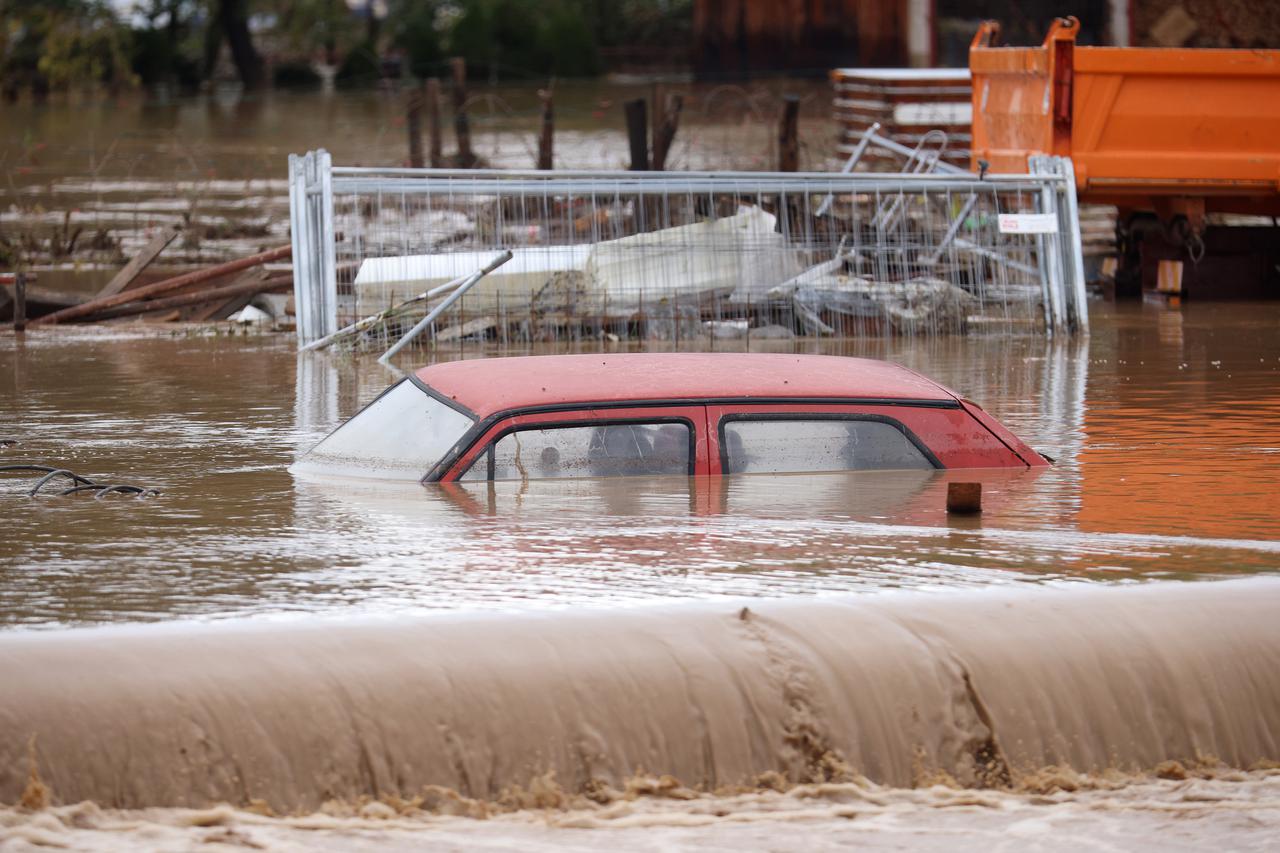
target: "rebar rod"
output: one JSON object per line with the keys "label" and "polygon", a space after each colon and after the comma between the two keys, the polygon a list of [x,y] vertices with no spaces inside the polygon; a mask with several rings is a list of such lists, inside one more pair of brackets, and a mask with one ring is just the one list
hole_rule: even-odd
{"label": "rebar rod", "polygon": [[378,361],[385,364],[419,335],[445,311],[450,307],[485,276],[510,260],[514,256],[510,250],[506,250],[487,265],[469,276],[444,300],[430,312],[416,325],[380,357]]}

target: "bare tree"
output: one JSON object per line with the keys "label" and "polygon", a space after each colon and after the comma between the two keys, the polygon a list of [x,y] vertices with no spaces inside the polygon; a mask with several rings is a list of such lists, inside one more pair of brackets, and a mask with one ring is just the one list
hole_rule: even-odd
{"label": "bare tree", "polygon": [[253,44],[249,28],[248,0],[210,0],[211,18],[205,44],[206,75],[211,76],[221,42],[225,39],[230,49],[232,61],[243,84],[246,89],[258,89],[264,84],[265,78],[263,61]]}

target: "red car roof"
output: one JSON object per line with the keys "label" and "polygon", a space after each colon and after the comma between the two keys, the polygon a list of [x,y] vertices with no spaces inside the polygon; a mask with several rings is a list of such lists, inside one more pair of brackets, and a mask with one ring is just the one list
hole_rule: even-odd
{"label": "red car roof", "polygon": [[688,399],[775,398],[829,399],[901,399],[955,402],[955,396],[942,386],[898,364],[868,359],[813,355],[745,353],[612,353],[477,359],[439,363],[418,370],[415,377],[436,391],[483,417],[505,410],[580,403]]}

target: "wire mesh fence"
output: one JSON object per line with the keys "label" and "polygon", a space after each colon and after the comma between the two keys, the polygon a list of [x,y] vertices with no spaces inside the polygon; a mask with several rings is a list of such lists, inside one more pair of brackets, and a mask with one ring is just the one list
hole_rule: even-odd
{"label": "wire mesh fence", "polygon": [[332,167],[325,151],[291,158],[291,201],[300,342],[305,345],[363,317],[387,311],[387,318],[346,339],[347,346],[382,352],[431,309],[434,300],[421,300],[410,310],[393,310],[400,303],[484,267],[500,251],[510,249],[514,256],[443,311],[422,343],[485,340],[499,343],[631,339],[714,346],[716,340],[756,337],[1050,333],[1084,327],[1083,271],[1075,261],[1079,242],[1069,161],[1045,160],[1032,175],[1007,176],[787,173],[453,171]]}

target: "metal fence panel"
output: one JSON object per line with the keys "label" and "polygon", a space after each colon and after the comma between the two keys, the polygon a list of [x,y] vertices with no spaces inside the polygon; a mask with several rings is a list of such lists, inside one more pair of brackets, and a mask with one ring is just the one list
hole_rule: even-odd
{"label": "metal fence panel", "polygon": [[[1069,161],[1046,157],[1029,175],[899,174],[470,171],[333,167],[325,151],[290,158],[299,346],[482,266],[503,248],[516,255],[441,317],[430,340],[477,338],[507,342],[619,337],[714,345],[716,339],[798,335],[1053,333],[1083,330],[1087,322],[1077,216]],[[1051,214],[1058,225],[1055,233],[1007,233],[1000,228],[1001,213]],[[376,350],[430,309],[426,301],[415,312],[366,333],[363,345]]]}

